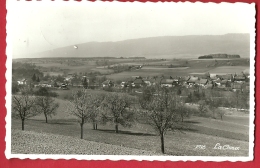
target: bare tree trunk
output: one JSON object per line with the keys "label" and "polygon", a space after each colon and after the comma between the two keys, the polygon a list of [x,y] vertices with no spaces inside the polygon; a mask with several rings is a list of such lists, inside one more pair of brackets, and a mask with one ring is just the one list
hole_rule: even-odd
{"label": "bare tree trunk", "polygon": [[93,130],[95,130],[95,123],[93,121]]}
{"label": "bare tree trunk", "polygon": [[163,133],[160,134],[161,142],[161,151],[164,155],[165,152],[164,147],[164,137]]}
{"label": "bare tree trunk", "polygon": [[80,123],[81,129],[81,139],[83,139],[83,124],[85,123]]}
{"label": "bare tree trunk", "polygon": [[97,122],[95,125],[95,129],[97,130]]}
{"label": "bare tree trunk", "polygon": [[45,120],[47,124],[48,122],[47,115],[45,113],[44,116],[45,114]]}
{"label": "bare tree trunk", "polygon": [[22,119],[22,130],[24,130],[24,119]]}
{"label": "bare tree trunk", "polygon": [[116,123],[115,128],[115,132],[118,133],[118,123]]}

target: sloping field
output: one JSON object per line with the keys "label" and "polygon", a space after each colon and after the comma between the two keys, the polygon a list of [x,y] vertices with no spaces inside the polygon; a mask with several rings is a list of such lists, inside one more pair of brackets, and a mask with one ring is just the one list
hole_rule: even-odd
{"label": "sloping field", "polygon": [[[148,66],[148,69],[146,68],[134,71],[130,71],[124,72],[108,75],[106,77],[110,79],[117,80],[121,80],[126,79],[133,76],[139,76],[146,77],[151,76],[149,77],[156,76],[166,75],[177,76],[186,76],[190,71],[192,72],[193,70],[189,70],[189,68],[149,68]],[[204,71],[205,72],[203,69],[202,72]]]}
{"label": "sloping field", "polygon": [[[190,120],[187,121],[194,123],[192,124],[197,125],[209,128],[216,129],[224,131],[229,131],[235,133],[239,133],[248,135],[249,133],[249,126],[247,125],[243,125],[243,123],[239,124],[226,121],[225,122],[225,117],[227,116],[223,116],[224,120],[214,119],[198,117],[194,117]],[[248,123],[249,119],[247,116],[247,121]]]}
{"label": "sloping field", "polygon": [[214,69],[208,71],[209,73],[220,74],[229,74],[232,73],[230,74],[238,73],[236,74],[241,74],[241,72],[249,68],[248,66],[220,66],[222,67],[218,67]]}
{"label": "sloping field", "polygon": [[95,142],[84,140],[79,139],[67,136],[58,135],[45,133],[39,133],[30,131],[12,130],[11,153],[16,154],[76,154],[99,155],[160,155],[150,151],[140,150],[136,149],[119,146],[114,145]]}
{"label": "sloping field", "polygon": [[[165,137],[165,146],[166,154],[172,155],[185,156],[247,156],[249,147],[248,142],[232,139],[198,133],[195,131],[188,131],[178,132],[178,131],[174,133],[169,131]],[[156,153],[160,153],[160,138],[155,133],[151,127],[147,125],[139,124],[131,128],[125,128],[119,127],[119,132],[117,135],[114,130],[114,125],[98,125],[98,130],[92,130],[92,125],[87,123],[84,126],[84,140],[91,141],[137,149],[141,150],[150,151]],[[79,139],[80,135],[80,128],[79,124],[75,121],[69,120],[50,120],[48,124],[44,123],[44,120],[27,120],[25,123],[25,130],[38,132],[39,133],[43,133],[54,134],[73,137]],[[218,142],[222,145],[229,145],[235,147],[239,147],[239,150],[219,150],[213,149]],[[12,129],[14,129],[22,132],[21,129],[21,120],[12,120]],[[19,142],[25,142],[21,145],[27,144],[31,144],[35,143],[35,139],[28,137],[24,140],[16,140]],[[205,145],[207,149],[203,150],[195,149],[196,145]],[[68,142],[65,140],[61,141],[58,143]],[[20,149],[19,144],[18,147],[13,147]],[[32,146],[34,148],[38,146]],[[208,131],[213,131],[209,129]],[[41,141],[42,145],[44,143]]]}
{"label": "sloping field", "polygon": [[190,67],[181,67],[175,68],[161,67],[160,66],[156,67],[149,66],[145,66],[141,69],[150,70],[148,69],[155,70],[176,70],[180,69],[180,70],[184,69],[188,69]]}

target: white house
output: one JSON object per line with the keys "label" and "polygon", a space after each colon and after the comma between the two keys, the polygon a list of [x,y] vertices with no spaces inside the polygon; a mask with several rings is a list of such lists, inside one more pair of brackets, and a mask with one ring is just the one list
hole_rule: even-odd
{"label": "white house", "polygon": [[18,85],[26,85],[27,84],[27,80],[25,79],[20,80],[16,81],[18,82]]}

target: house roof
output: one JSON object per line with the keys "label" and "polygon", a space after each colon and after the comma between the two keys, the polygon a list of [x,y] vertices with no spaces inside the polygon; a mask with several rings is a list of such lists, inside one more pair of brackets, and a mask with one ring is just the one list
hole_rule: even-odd
{"label": "house roof", "polygon": [[215,74],[209,74],[210,78],[214,78],[218,75]]}
{"label": "house roof", "polygon": [[158,77],[159,78],[153,79],[155,78],[150,79],[151,83],[160,83],[162,79]]}
{"label": "house roof", "polygon": [[199,78],[197,77],[192,76],[192,78],[191,76],[187,82],[192,82],[196,83],[197,80],[198,82]]}
{"label": "house roof", "polygon": [[236,77],[235,75],[234,80],[245,80],[245,76],[239,75],[237,76]]}
{"label": "house roof", "polygon": [[107,84],[107,85],[112,83],[112,81],[108,80],[105,81],[101,84]]}
{"label": "house roof", "polygon": [[229,81],[227,80],[223,80],[219,83],[224,84],[225,84]]}
{"label": "house roof", "polygon": [[206,79],[200,79],[199,82],[201,84],[206,84],[208,80]]}
{"label": "house roof", "polygon": [[41,81],[38,83],[43,84],[48,84],[52,82],[47,81]]}
{"label": "house roof", "polygon": [[225,74],[227,75],[222,75],[219,77],[223,80],[230,80],[231,78],[231,74]]}
{"label": "house roof", "polygon": [[172,79],[162,79],[161,82],[161,84],[173,84],[174,80]]}
{"label": "house roof", "polygon": [[180,79],[178,80],[183,81],[187,81],[191,78],[188,76],[183,76],[185,77],[180,77]]}
{"label": "house roof", "polygon": [[139,78],[137,79],[136,79],[132,82],[135,84],[143,84],[145,82],[141,79]]}
{"label": "house roof", "polygon": [[220,83],[221,83],[221,81],[218,77],[218,79],[213,82]]}

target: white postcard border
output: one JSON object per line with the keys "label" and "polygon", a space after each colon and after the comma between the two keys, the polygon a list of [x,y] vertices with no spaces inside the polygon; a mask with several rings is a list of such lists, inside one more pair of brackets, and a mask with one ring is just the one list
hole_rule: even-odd
{"label": "white postcard border", "polygon": [[[255,127],[254,123],[255,117],[254,115],[255,111],[255,96],[254,98],[255,90],[255,53],[256,55],[255,46],[255,40],[256,34],[255,23],[256,21],[254,16],[251,21],[250,44],[250,109],[249,144],[249,157],[233,157],[211,156],[146,156],[124,155],[62,155],[28,154],[11,154],[11,94],[12,66],[12,34],[8,33],[8,30],[12,27],[12,22],[10,18],[10,14],[7,13],[7,23],[6,27],[7,31],[7,35],[6,40],[7,44],[6,53],[7,57],[6,64],[6,68],[7,68],[5,76],[7,80],[5,87],[6,87],[6,98],[5,96],[7,113],[5,120],[6,122],[6,135],[5,139],[6,143],[6,147],[5,154],[7,159],[15,158],[24,159],[61,159],[94,160],[111,160],[115,161],[122,160],[134,160],[141,161],[145,160],[150,161],[219,161],[229,161],[233,162],[238,161],[249,161],[253,160],[254,156],[254,139],[255,141],[254,133]],[[67,3],[68,5],[72,5],[76,3],[94,3],[92,2],[87,2],[63,1],[57,0],[55,1],[47,1],[43,2],[31,1],[19,1],[17,2],[34,3],[46,3],[44,4],[52,3],[56,3],[57,6],[60,3]],[[255,17],[256,12],[255,9],[255,3],[249,4],[252,9],[252,13]],[[11,8],[11,3],[16,3],[15,1],[7,0],[7,10]],[[94,2],[97,3],[123,3],[121,2]],[[155,3],[150,2],[146,2],[147,5]],[[160,4],[163,2],[155,2]],[[194,4],[201,3],[202,2],[197,2]],[[123,2],[126,3],[132,3],[130,2]],[[140,2],[133,2],[136,3],[142,3]],[[220,3],[223,4],[229,4],[227,3]],[[169,3],[168,1],[163,3]],[[192,3],[190,2],[184,2],[187,3]]]}

